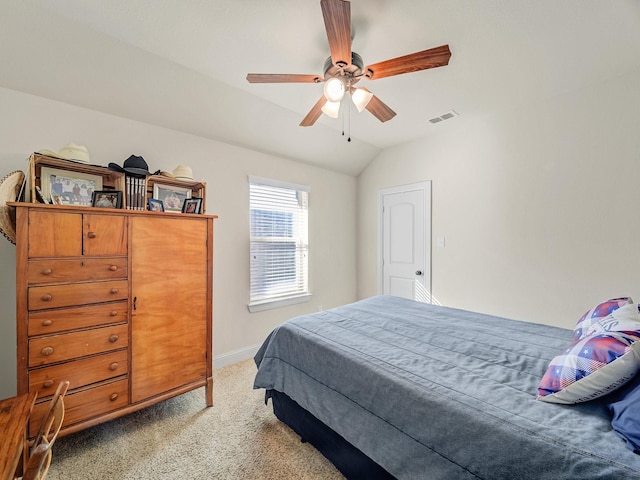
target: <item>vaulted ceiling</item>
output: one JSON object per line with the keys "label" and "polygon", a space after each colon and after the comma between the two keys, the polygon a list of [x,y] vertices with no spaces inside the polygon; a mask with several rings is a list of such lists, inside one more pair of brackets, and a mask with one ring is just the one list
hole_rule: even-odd
{"label": "vaulted ceiling", "polygon": [[[332,119],[324,116],[312,127],[297,126],[322,94],[322,84],[248,84],[246,73],[297,73],[322,75],[329,50],[319,0],[54,0],[0,0],[0,86],[202,136],[356,175],[384,148],[445,131],[455,123],[473,121],[499,110],[524,106],[640,69],[640,2],[633,0],[535,0],[351,0],[352,47],[370,64],[448,43],[452,53],[449,66],[361,83],[398,113],[393,119],[383,124],[367,112],[350,111],[349,119]],[[460,116],[435,124],[428,120],[454,110]]]}

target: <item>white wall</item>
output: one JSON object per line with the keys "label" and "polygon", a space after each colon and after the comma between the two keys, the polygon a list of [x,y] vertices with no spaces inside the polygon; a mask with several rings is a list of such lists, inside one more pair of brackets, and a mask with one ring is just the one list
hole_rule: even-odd
{"label": "white wall", "polygon": [[[293,316],[317,310],[318,305],[328,308],[356,300],[356,178],[218,142],[0,88],[0,178],[16,169],[27,171],[27,158],[31,152],[45,148],[56,150],[71,142],[87,145],[93,163],[105,166],[110,162],[122,163],[131,154],[143,155],[152,170],[171,170],[180,163],[191,165],[196,179],[207,181],[207,213],[220,215],[215,227],[214,321],[214,347],[215,367],[248,357],[274,326]],[[283,308],[250,314],[246,305],[249,295],[248,232],[249,224],[247,175],[254,175],[310,185],[310,286],[313,296],[311,302]],[[16,393],[15,274],[15,247],[2,237],[0,243],[0,399]]]}
{"label": "white wall", "polygon": [[[639,302],[640,181],[640,72],[522,108],[494,114],[473,122],[465,121],[464,111],[452,131],[384,151],[358,178],[358,298],[376,294],[377,189],[432,179],[433,295],[444,305],[536,322],[572,327],[581,314],[594,304],[611,296],[630,295]],[[445,236],[446,247],[435,247],[435,238]]]}

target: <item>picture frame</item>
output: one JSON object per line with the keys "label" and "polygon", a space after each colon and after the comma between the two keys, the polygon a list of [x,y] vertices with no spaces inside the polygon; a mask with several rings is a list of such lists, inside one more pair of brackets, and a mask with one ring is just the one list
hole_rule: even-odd
{"label": "picture frame", "polygon": [[122,208],[122,201],[123,195],[122,191],[94,191],[92,195],[92,206],[102,208],[114,208],[118,209]]}
{"label": "picture frame", "polygon": [[102,176],[76,172],[42,166],[40,176],[40,186],[42,193],[44,199],[50,199],[55,204],[92,206],[93,192],[102,190]]}
{"label": "picture frame", "polygon": [[182,213],[186,213],[197,214],[201,213],[202,198],[196,197],[190,197],[192,198],[185,199],[183,203],[182,209]]}
{"label": "picture frame", "polygon": [[40,187],[39,186],[35,186],[35,192],[36,198],[39,203],[48,204],[50,203],[43,195]]}
{"label": "picture frame", "polygon": [[153,198],[148,198],[148,207],[149,211],[164,212],[165,210],[164,205],[162,200],[160,200]]}
{"label": "picture frame", "polygon": [[159,183],[155,183],[153,187],[153,198],[157,200],[161,200],[163,203],[165,211],[181,212],[184,201],[192,196],[192,191],[190,188],[178,187],[171,185]]}

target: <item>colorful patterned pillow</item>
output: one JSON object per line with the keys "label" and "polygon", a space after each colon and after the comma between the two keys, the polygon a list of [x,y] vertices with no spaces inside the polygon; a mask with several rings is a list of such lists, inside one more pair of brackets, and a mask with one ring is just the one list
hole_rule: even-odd
{"label": "colorful patterned pillow", "polygon": [[619,298],[611,299],[601,303],[585,313],[578,321],[574,329],[574,334],[573,341],[576,342],[587,336],[590,327],[601,319],[606,317],[615,310],[627,304],[634,303],[630,297],[621,297]]}
{"label": "colorful patterned pillow", "polygon": [[[600,397],[618,388],[634,377],[640,369],[640,318],[637,305],[629,304],[614,311],[594,325],[593,334],[573,343],[562,353],[552,360],[538,387],[538,399],[546,402],[568,404],[584,402]],[[618,327],[624,331],[617,331]]]}

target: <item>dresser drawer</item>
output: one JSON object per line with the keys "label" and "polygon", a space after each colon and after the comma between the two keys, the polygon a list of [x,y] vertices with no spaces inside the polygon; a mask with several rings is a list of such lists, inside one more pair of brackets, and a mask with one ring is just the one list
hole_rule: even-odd
{"label": "dresser drawer", "polygon": [[71,330],[109,324],[126,322],[128,318],[128,302],[124,301],[118,302],[86,306],[53,310],[44,310],[29,313],[28,328],[28,335],[31,336],[50,334]]}
{"label": "dresser drawer", "polygon": [[29,339],[29,367],[42,366],[85,356],[121,349],[128,346],[128,324],[123,324],[94,329]]}
{"label": "dresser drawer", "polygon": [[66,285],[50,285],[29,287],[28,292],[28,300],[29,310],[36,310],[98,303],[128,299],[128,284],[127,280],[120,280],[118,281],[110,281],[72,284]]}
{"label": "dresser drawer", "polygon": [[118,351],[47,367],[30,370],[29,375],[29,392],[37,391],[39,399],[53,394],[61,381],[68,380],[70,384],[70,390],[106,380],[128,373],[128,349]]}
{"label": "dresser drawer", "polygon": [[[66,394],[64,398],[65,412],[63,427],[74,424],[93,417],[124,407],[128,405],[128,380],[126,377],[121,380],[98,386],[97,387]],[[30,419],[29,426],[29,437],[34,437],[37,433],[40,424],[49,407],[49,402],[45,401],[34,406]]]}
{"label": "dresser drawer", "polygon": [[80,282],[106,280],[123,279],[127,279],[127,257],[105,257],[103,258],[72,259],[62,260],[53,259],[31,260],[28,264],[28,285],[43,284]]}

